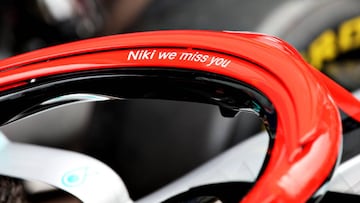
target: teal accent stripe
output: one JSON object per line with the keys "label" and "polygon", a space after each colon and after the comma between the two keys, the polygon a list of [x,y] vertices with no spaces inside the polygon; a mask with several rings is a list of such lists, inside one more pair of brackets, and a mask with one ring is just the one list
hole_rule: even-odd
{"label": "teal accent stripe", "polygon": [[0,131],[0,150],[2,150],[9,142],[9,141],[4,134]]}

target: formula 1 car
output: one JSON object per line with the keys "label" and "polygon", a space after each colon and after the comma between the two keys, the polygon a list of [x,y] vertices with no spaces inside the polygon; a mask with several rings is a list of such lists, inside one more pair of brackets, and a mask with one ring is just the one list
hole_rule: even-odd
{"label": "formula 1 car", "polygon": [[[238,32],[184,31],[158,31],[118,35],[98,38],[42,49],[0,61],[0,121],[2,125],[10,124],[46,110],[70,104],[97,101],[129,100],[155,102],[182,102],[215,107],[224,119],[234,118],[244,112],[250,113],[261,119],[269,141],[262,143],[256,139],[243,142],[225,151],[210,161],[181,177],[141,197],[136,197],[129,186],[135,183],[114,166],[125,165],[132,170],[132,175],[144,180],[136,183],[138,187],[147,183],[146,171],[153,167],[150,162],[136,163],[137,157],[151,158],[153,152],[160,150],[165,157],[171,151],[162,151],[160,143],[156,149],[119,147],[115,144],[128,141],[119,134],[116,142],[101,149],[111,148],[113,156],[106,160],[99,157],[92,158],[78,145],[72,151],[12,141],[12,135],[1,135],[0,146],[0,175],[28,181],[38,181],[49,184],[58,190],[65,191],[84,202],[272,202],[326,202],[337,198],[349,202],[359,202],[359,197],[349,190],[356,188],[357,156],[348,157],[348,161],[339,166],[343,152],[342,141],[344,134],[356,132],[360,119],[360,103],[352,94],[308,64],[294,48],[281,39],[263,34]],[[156,131],[150,131],[140,139],[150,138],[167,146],[167,141],[174,142],[184,150],[179,152],[177,162],[187,158],[188,145],[171,136],[168,140],[158,139]],[[227,130],[223,130],[208,138],[216,144],[225,140]],[[352,174],[350,188],[346,191],[337,190],[341,185],[346,174]],[[166,171],[171,163],[157,164],[158,170]],[[124,152],[128,159],[116,160],[118,152]],[[82,144],[92,137],[83,137],[77,144]],[[198,149],[213,147],[199,143]],[[103,146],[104,142],[96,140],[95,146]],[[195,132],[192,136],[203,136]],[[173,125],[174,130],[182,130]]]}

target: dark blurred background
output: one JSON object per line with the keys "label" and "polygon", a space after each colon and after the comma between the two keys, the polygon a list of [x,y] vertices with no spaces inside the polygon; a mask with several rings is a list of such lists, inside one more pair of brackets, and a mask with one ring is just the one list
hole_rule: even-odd
{"label": "dark blurred background", "polygon": [[3,56],[9,56],[42,47],[91,37],[130,32],[150,30],[177,29],[200,29],[223,30],[235,30],[254,31],[259,24],[273,9],[286,0],[274,0],[270,2],[265,0],[256,0],[252,1],[238,0],[215,0],[211,1],[201,0],[174,0],[170,1],[162,0],[65,0],[61,1],[57,0],[28,0],[24,1],[16,0],[4,0],[0,2],[1,16],[1,47]]}

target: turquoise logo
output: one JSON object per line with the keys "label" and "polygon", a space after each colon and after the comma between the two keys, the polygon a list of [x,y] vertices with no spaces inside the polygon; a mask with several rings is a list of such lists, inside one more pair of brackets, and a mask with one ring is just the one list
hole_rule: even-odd
{"label": "turquoise logo", "polygon": [[88,174],[89,167],[84,167],[82,168],[80,168],[69,171],[64,174],[62,178],[62,182],[64,186],[70,187],[74,187],[82,185],[86,181]]}

